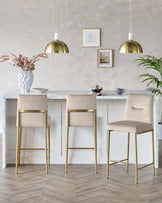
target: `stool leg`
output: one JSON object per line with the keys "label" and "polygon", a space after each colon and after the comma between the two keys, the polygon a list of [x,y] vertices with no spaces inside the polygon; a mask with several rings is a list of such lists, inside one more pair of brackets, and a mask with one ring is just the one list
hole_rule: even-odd
{"label": "stool leg", "polygon": [[107,155],[107,178],[109,178],[109,162],[110,148],[110,130],[108,130],[108,142]]}
{"label": "stool leg", "polygon": [[65,171],[67,173],[68,159],[68,149],[69,135],[69,112],[66,114],[68,114],[67,117],[67,136],[66,149],[66,158]]}
{"label": "stool leg", "polygon": [[127,147],[127,171],[128,173],[129,163],[129,144],[130,140],[129,142],[130,138],[130,133],[128,133]]}
{"label": "stool leg", "polygon": [[49,160],[48,158],[49,162],[49,166],[50,164],[50,126],[48,126],[48,152],[49,158],[48,156]]}
{"label": "stool leg", "polygon": [[19,144],[19,158],[18,165],[20,165],[20,155],[21,149],[20,151],[21,145],[22,133],[22,127],[20,127],[20,131]]}
{"label": "stool leg", "polygon": [[95,124],[94,129],[94,135],[95,149],[95,171],[97,174],[97,132],[96,119],[96,115],[94,112],[94,120]]}
{"label": "stool leg", "polygon": [[138,182],[138,159],[137,146],[137,135],[135,132],[135,151],[136,165],[135,163],[136,171],[136,185]]}
{"label": "stool leg", "polygon": [[47,128],[45,126],[45,149],[46,163],[46,172],[48,175],[48,170],[47,157]]}
{"label": "stool leg", "polygon": [[152,149],[153,163],[153,174],[155,177],[155,163],[154,150],[154,131],[152,131]]}
{"label": "stool leg", "polygon": [[16,175],[18,172],[18,168],[19,154],[19,126],[18,124],[17,131],[17,147],[16,160]]}

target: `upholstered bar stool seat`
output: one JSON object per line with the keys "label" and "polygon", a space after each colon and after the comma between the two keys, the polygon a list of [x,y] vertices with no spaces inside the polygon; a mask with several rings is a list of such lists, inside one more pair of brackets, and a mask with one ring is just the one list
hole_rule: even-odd
{"label": "upholstered bar stool seat", "polygon": [[[107,124],[108,135],[108,139],[107,160],[107,178],[109,178],[109,166],[118,163],[126,163],[127,167],[127,171],[128,171],[129,161],[129,147],[130,133],[134,133],[135,141],[135,165],[134,163],[136,170],[136,183],[138,183],[138,170],[142,169],[148,166],[153,165],[153,175],[155,175],[154,154],[154,141],[153,120],[153,96],[151,95],[142,95],[130,94],[127,99],[125,115],[125,120],[113,122]],[[127,150],[127,158],[120,160],[110,160],[109,155],[110,157],[110,135],[112,131],[117,131],[126,132],[128,133]],[[152,132],[152,162],[141,167],[138,167],[138,163],[137,142],[137,135],[147,132]],[[111,162],[113,163],[108,163]]]}
{"label": "upholstered bar stool seat", "polygon": [[128,120],[125,120],[121,121],[114,122],[107,124],[107,130],[120,131],[124,132],[137,133],[137,134],[140,133],[147,131],[149,131],[153,130],[153,125],[151,123],[147,123],[135,121]]}
{"label": "upholstered bar stool seat", "polygon": [[[48,115],[48,107],[47,96],[42,94],[43,95],[27,95],[23,94],[18,96],[17,113],[17,146],[16,165],[16,173],[18,173],[18,165],[20,165],[20,154],[21,150],[45,150],[46,164],[46,173],[48,173],[48,169],[47,158],[49,162],[50,165],[50,118]],[[35,148],[21,147],[22,128],[26,127],[37,128],[44,128],[45,142],[45,147],[43,148]],[[48,149],[47,146],[47,129],[48,131]],[[47,153],[48,151],[48,155],[47,157]]]}

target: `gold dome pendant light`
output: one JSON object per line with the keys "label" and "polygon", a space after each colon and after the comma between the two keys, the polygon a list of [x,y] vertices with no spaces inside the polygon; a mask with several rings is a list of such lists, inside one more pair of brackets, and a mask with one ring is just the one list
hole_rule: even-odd
{"label": "gold dome pendant light", "polygon": [[50,44],[49,42],[45,48],[45,52],[48,53],[69,53],[69,50],[66,44],[62,41],[58,40],[58,33],[55,33],[55,40],[50,42]]}
{"label": "gold dome pendant light", "polygon": [[[67,45],[62,41],[58,40],[58,33],[56,32],[55,31],[54,40],[47,44],[45,48],[45,53],[69,53],[69,50]],[[57,1],[58,9],[56,7],[56,10],[59,10],[59,6]],[[56,6],[56,1],[58,0],[55,0],[55,4]],[[58,15],[57,18],[59,18]],[[56,11],[55,14],[56,15]],[[56,20],[56,16],[55,17]],[[57,26],[56,27],[57,29]]]}
{"label": "gold dome pendant light", "polygon": [[143,50],[140,44],[137,42],[133,40],[131,39],[133,39],[132,28],[132,0],[130,0],[130,32],[128,34],[128,41],[127,41],[122,44],[121,45],[119,49],[119,53],[143,53]]}

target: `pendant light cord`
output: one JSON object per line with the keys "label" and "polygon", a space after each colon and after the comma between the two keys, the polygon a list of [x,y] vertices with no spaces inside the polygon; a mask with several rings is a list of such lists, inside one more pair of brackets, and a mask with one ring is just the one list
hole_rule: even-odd
{"label": "pendant light cord", "polygon": [[132,33],[132,0],[130,0],[130,33]]}
{"label": "pendant light cord", "polygon": [[60,19],[59,12],[59,4],[58,0],[55,0],[54,3],[54,23],[55,21],[54,26],[55,24],[54,31],[55,35],[54,38],[58,38],[59,28],[59,23]]}
{"label": "pendant light cord", "polygon": [[53,18],[54,24],[54,31],[53,29],[54,33],[57,33],[58,32],[57,23],[58,16],[57,15],[57,0],[54,0],[53,2],[54,6],[53,4],[54,12],[53,11],[54,15],[53,17],[55,18]]}

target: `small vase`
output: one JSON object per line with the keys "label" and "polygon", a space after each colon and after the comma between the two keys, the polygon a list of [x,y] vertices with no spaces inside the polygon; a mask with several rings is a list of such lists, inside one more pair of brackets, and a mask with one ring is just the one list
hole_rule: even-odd
{"label": "small vase", "polygon": [[17,77],[19,85],[20,91],[21,93],[25,93],[30,92],[30,91],[33,81],[34,78],[33,73],[32,71],[26,71],[20,70],[18,73]]}

